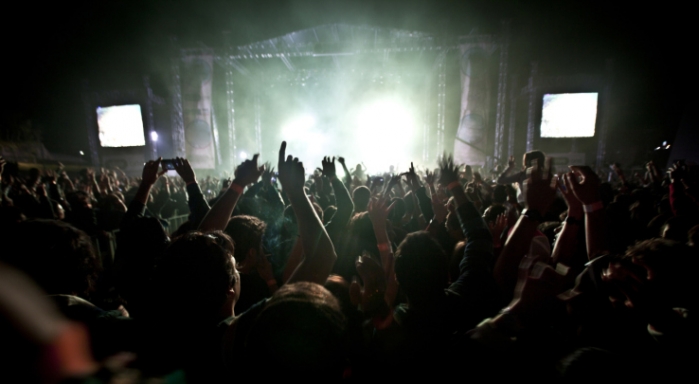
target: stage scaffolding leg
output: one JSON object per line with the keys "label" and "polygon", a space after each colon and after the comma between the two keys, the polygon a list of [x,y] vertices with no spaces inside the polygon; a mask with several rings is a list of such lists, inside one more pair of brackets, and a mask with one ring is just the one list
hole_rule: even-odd
{"label": "stage scaffolding leg", "polygon": [[153,99],[154,95],[150,83],[150,76],[144,76],[143,79],[145,90],[146,88],[147,96],[146,105],[147,123],[148,135],[147,133],[148,140],[150,144],[151,159],[157,159],[159,156],[157,148],[157,142],[153,140],[150,133],[155,131],[154,122],[153,103]]}
{"label": "stage scaffolding leg", "polygon": [[[498,83],[496,118],[493,157],[493,163],[502,163],[504,159],[503,153],[504,139],[504,133],[506,114],[508,66],[509,34],[509,22],[506,21],[502,23],[503,29],[503,33],[502,42],[500,46],[499,76]],[[492,167],[492,163],[487,166]]]}
{"label": "stage scaffolding leg", "polygon": [[605,66],[605,84],[602,96],[602,115],[598,137],[598,144],[596,162],[596,166],[599,170],[604,165],[606,154],[606,146],[607,134],[610,119],[609,116],[612,110],[611,105],[610,107],[613,81],[613,69],[614,59],[607,59]]}
{"label": "stage scaffolding leg", "polygon": [[[510,98],[509,102],[510,104],[508,136],[508,151],[507,156],[514,156],[515,144],[516,117],[517,109],[517,89],[518,77],[515,75],[513,75],[510,84]],[[504,158],[502,163],[505,164]]]}
{"label": "stage scaffolding leg", "polygon": [[436,152],[437,156],[441,156],[444,151],[445,116],[446,81],[446,62],[447,50],[444,50],[441,54],[442,56],[439,61],[438,68],[437,102],[437,133]]}
{"label": "stage scaffolding leg", "polygon": [[[185,157],[185,143],[184,124],[182,106],[182,99],[180,75],[180,71],[181,53],[179,49],[175,49],[176,54],[171,61],[171,69],[172,101],[171,120],[173,151],[176,157]],[[172,42],[173,46],[177,48],[175,39],[173,37]]]}
{"label": "stage scaffolding leg", "polygon": [[91,163],[93,167],[98,168],[100,167],[100,163],[97,140],[98,140],[95,128],[95,116],[96,112],[93,106],[91,94],[88,80],[84,79],[82,82],[82,100],[84,105],[89,149]]}
{"label": "stage scaffolding leg", "polygon": [[537,101],[536,78],[538,70],[538,62],[532,62],[528,86],[529,99],[528,104],[528,119],[526,141],[526,151],[528,152],[534,150],[534,137],[536,129],[536,109]]}
{"label": "stage scaffolding leg", "polygon": [[228,169],[233,171],[237,162],[237,152],[236,133],[235,120],[234,97],[234,81],[233,83],[234,71],[233,60],[228,53],[225,62],[226,101],[227,105],[228,143],[228,153],[224,161],[227,161]]}

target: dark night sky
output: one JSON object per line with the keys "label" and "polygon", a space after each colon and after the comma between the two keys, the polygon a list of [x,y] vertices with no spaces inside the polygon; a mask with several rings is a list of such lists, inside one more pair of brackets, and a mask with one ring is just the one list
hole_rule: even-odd
{"label": "dark night sky", "polygon": [[201,42],[215,47],[221,44],[223,30],[230,31],[234,44],[244,44],[327,23],[362,24],[459,35],[478,27],[480,32],[498,32],[501,19],[512,18],[513,44],[524,63],[538,58],[542,69],[551,73],[577,73],[603,69],[605,58],[612,57],[616,59],[618,118],[622,136],[638,131],[661,138],[663,130],[675,130],[685,106],[694,96],[698,83],[691,57],[695,23],[687,7],[663,2],[663,8],[637,3],[592,0],[582,1],[504,1],[500,0],[454,1],[437,0],[429,1],[398,0],[376,1],[303,0],[281,1],[260,0],[247,2],[212,0],[186,1],[83,0],[39,5],[29,1],[13,6],[1,28],[5,49],[5,99],[2,104],[2,129],[28,119],[42,130],[50,150],[71,151],[84,142],[84,119],[80,95],[80,79],[120,85],[138,82],[142,74],[150,74],[156,87],[167,85],[169,36],[176,35],[184,46]]}

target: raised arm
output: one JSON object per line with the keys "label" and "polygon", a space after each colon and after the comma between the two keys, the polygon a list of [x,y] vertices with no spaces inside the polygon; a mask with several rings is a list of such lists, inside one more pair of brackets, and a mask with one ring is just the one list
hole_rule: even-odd
{"label": "raised arm", "polygon": [[467,240],[464,250],[464,255],[459,265],[459,275],[448,289],[459,294],[469,306],[469,323],[477,324],[479,317],[486,316],[499,304],[500,295],[495,284],[492,271],[493,261],[493,241],[489,230],[477,209],[468,199],[459,180],[459,167],[455,165],[451,156],[444,156],[439,160],[440,170],[440,183],[447,186],[453,195],[456,206],[456,213],[459,219],[462,230]]}
{"label": "raised arm", "polygon": [[210,209],[209,205],[204,197],[200,187],[196,179],[195,173],[187,159],[177,157],[174,162],[175,170],[182,179],[185,184],[188,197],[187,203],[190,211],[189,220],[193,226],[197,226],[206,215]]}
{"label": "raised arm", "polygon": [[552,252],[552,264],[562,263],[567,266],[573,266],[578,243],[579,234],[583,228],[584,220],[584,215],[582,203],[577,198],[572,191],[571,180],[575,176],[571,171],[562,176],[563,187],[559,181],[558,187],[565,200],[568,207],[567,217],[562,229],[558,236]]}
{"label": "raised arm", "polygon": [[606,219],[604,207],[599,193],[600,182],[599,178],[593,170],[587,166],[569,166],[576,177],[569,177],[570,185],[576,197],[581,201],[585,215],[585,228],[588,257],[591,260],[607,250],[606,229]]}
{"label": "raised arm", "polygon": [[333,240],[337,240],[337,234],[345,228],[354,210],[354,205],[349,192],[344,184],[338,178],[336,174],[335,158],[325,157],[322,162],[322,172],[330,181],[334,191],[337,209],[329,224],[327,225],[326,230]]}
{"label": "raised arm", "polygon": [[527,169],[530,174],[526,181],[525,198],[528,208],[523,211],[507,240],[501,253],[495,264],[494,277],[503,292],[510,293],[514,291],[519,265],[522,259],[529,251],[531,242],[539,224],[543,221],[543,217],[550,207],[555,196],[556,188],[551,172],[551,159],[547,158],[544,169],[537,166]]}
{"label": "raised arm", "polygon": [[258,167],[257,163],[259,154],[255,154],[252,160],[246,160],[236,169],[235,178],[226,191],[222,194],[203,219],[199,226],[199,231],[214,231],[218,230],[223,231],[228,223],[235,207],[239,199],[242,195],[245,187],[257,181],[264,170],[264,166]]}
{"label": "raised arm", "polygon": [[305,174],[303,164],[296,158],[289,156],[285,158],[286,142],[282,142],[279,154],[278,168],[280,181],[284,190],[288,197],[296,215],[300,239],[303,245],[304,257],[296,269],[289,278],[288,283],[305,281],[324,284],[337,258],[332,242],[304,191]]}
{"label": "raised arm", "polygon": [[351,186],[352,179],[351,175],[347,167],[346,166],[345,159],[342,157],[338,157],[338,161],[341,165],[343,169],[345,177],[345,181],[344,182],[347,186]]}

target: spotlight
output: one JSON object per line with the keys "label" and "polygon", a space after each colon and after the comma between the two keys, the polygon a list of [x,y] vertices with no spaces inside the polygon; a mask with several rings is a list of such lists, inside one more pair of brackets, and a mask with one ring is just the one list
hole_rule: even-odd
{"label": "spotlight", "polygon": [[79,154],[82,156],[84,156],[84,152],[81,150],[80,149]]}
{"label": "spotlight", "polygon": [[157,140],[158,142],[158,136],[157,132],[153,131],[151,131],[150,136],[152,141],[156,142]]}

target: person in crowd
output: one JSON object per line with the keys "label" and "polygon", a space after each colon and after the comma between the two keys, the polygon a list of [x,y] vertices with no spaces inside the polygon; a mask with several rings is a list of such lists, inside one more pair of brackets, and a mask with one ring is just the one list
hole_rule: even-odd
{"label": "person in crowd", "polygon": [[5,246],[0,258],[0,330],[9,341],[1,346],[4,362],[18,365],[4,372],[26,371],[26,382],[108,382],[117,377],[124,383],[152,380],[162,382],[213,383],[251,380],[374,381],[428,376],[438,380],[453,380],[459,367],[464,380],[482,380],[496,373],[498,379],[567,382],[602,377],[624,380],[691,378],[696,329],[691,313],[695,305],[692,287],[696,258],[699,168],[676,161],[665,175],[649,162],[646,177],[626,178],[619,164],[603,180],[593,168],[577,164],[554,176],[551,159],[539,150],[525,153],[522,169],[515,169],[514,156],[500,177],[480,177],[484,169],[455,164],[451,155],[440,156],[437,169],[411,166],[404,172],[370,174],[359,158],[355,170],[348,170],[343,157],[336,158],[343,170],[338,176],[334,156],[312,166],[288,154],[282,142],[275,169],[255,155],[227,173],[198,176],[185,158],[173,159],[177,176],[168,177],[160,159],[148,161],[137,178],[117,169],[85,169],[75,174],[62,167],[22,172],[17,164],[0,159],[0,225]]}

